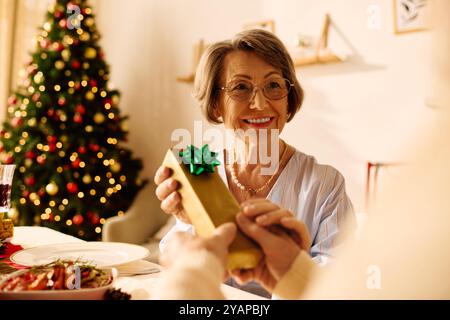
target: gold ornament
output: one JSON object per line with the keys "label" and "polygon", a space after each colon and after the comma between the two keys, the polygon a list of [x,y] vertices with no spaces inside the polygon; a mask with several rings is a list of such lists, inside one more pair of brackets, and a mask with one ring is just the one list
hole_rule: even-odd
{"label": "gold ornament", "polygon": [[95,59],[97,55],[97,50],[91,47],[90,47],[86,49],[85,54],[85,58],[90,59]]}
{"label": "gold ornament", "polygon": [[44,77],[42,73],[43,72],[40,72],[36,74],[33,79],[36,84],[40,84],[44,79]]}
{"label": "gold ornament", "polygon": [[70,60],[71,57],[71,53],[69,49],[64,49],[61,53],[61,55],[64,61],[66,61],[66,62]]}
{"label": "gold ornament", "polygon": [[19,214],[18,210],[14,207],[13,207],[9,210],[8,215],[8,217],[11,219],[15,220],[18,219]]}
{"label": "gold ornament", "polygon": [[90,175],[89,174],[85,174],[87,175],[84,175],[82,179],[83,183],[88,184],[90,184],[92,181],[92,179]]}
{"label": "gold ornament", "polygon": [[52,31],[51,30],[51,26],[50,22],[46,22],[44,25],[44,30],[48,32]]}
{"label": "gold ornament", "polygon": [[121,126],[121,128],[124,132],[128,132],[129,130],[128,121],[123,121],[120,126]]}
{"label": "gold ornament", "polygon": [[105,116],[101,113],[99,112],[94,115],[94,122],[98,124],[100,124],[104,122],[105,120]]}
{"label": "gold ornament", "polygon": [[31,127],[32,127],[36,126],[37,122],[36,118],[30,118],[27,122],[27,124]]}
{"label": "gold ornament", "polygon": [[79,36],[79,38],[80,40],[86,42],[90,40],[90,37],[89,33],[85,32],[83,33]]}
{"label": "gold ornament", "polygon": [[25,159],[25,161],[24,162],[26,167],[30,167],[33,163],[33,160],[31,159]]}
{"label": "gold ornament", "polygon": [[85,22],[86,26],[91,27],[94,25],[94,19],[90,17],[86,19]]}
{"label": "gold ornament", "polygon": [[110,166],[111,170],[115,173],[116,173],[120,172],[121,168],[121,167],[120,163],[116,162],[114,164]]}
{"label": "gold ornament", "polygon": [[34,222],[37,226],[39,224],[41,220],[39,215],[38,214],[34,216]]}
{"label": "gold ornament", "polygon": [[112,99],[112,101],[114,105],[118,105],[120,101],[120,97],[117,95],[113,95],[111,101]]}
{"label": "gold ornament", "polygon": [[86,99],[91,101],[92,100],[95,98],[94,92],[93,94],[92,91],[88,91],[85,96],[86,96]]}
{"label": "gold ornament", "polygon": [[40,199],[39,195],[37,195],[37,194],[33,192],[33,193],[30,194],[29,197],[32,202],[39,201]]}
{"label": "gold ornament", "polygon": [[65,65],[65,63],[63,61],[59,60],[55,62],[55,67],[57,70],[61,70],[64,69]]}
{"label": "gold ornament", "polygon": [[58,193],[59,189],[56,183],[52,182],[50,182],[46,187],[45,189],[47,193],[51,196],[55,196]]}

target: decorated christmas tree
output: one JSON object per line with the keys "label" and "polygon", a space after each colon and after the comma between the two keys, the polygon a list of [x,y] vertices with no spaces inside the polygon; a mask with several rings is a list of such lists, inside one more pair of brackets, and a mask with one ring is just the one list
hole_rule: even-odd
{"label": "decorated christmas tree", "polygon": [[126,117],[119,113],[119,92],[108,87],[109,68],[104,59],[104,54],[98,43],[100,37],[95,25],[94,16],[86,0],[54,0],[46,15],[46,20],[36,40],[36,48],[26,66],[26,77],[23,83],[8,100],[7,113],[0,139],[1,160],[5,164],[16,164],[16,169],[12,189],[12,215],[18,225],[39,225],[49,227],[88,240],[98,240],[106,218],[124,214],[146,182],[139,179],[142,163],[139,159],[133,158],[131,151],[123,146],[127,133]]}

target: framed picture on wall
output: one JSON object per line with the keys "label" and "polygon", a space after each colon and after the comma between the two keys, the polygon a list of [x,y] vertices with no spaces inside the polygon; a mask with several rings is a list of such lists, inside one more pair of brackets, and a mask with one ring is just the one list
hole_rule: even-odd
{"label": "framed picture on wall", "polygon": [[426,30],[429,28],[429,14],[431,5],[430,0],[393,0],[394,10],[394,30],[396,34],[400,34],[405,33]]}
{"label": "framed picture on wall", "polygon": [[274,20],[262,20],[264,21],[260,21],[246,24],[245,26],[244,24],[244,30],[255,29],[263,29],[270,32],[275,33],[275,24]]}

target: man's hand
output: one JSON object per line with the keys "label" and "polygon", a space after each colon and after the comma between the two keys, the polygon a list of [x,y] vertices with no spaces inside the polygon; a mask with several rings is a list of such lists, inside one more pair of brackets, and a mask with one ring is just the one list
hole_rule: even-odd
{"label": "man's hand", "polygon": [[237,229],[235,224],[230,222],[222,225],[217,228],[216,229],[211,237],[205,238],[199,236],[195,236],[185,232],[180,232],[173,235],[169,240],[165,249],[160,258],[160,263],[164,266],[168,267],[174,263],[180,254],[188,254],[191,252],[206,250],[210,252],[216,256],[225,267],[228,255],[228,248],[234,239],[235,238]]}

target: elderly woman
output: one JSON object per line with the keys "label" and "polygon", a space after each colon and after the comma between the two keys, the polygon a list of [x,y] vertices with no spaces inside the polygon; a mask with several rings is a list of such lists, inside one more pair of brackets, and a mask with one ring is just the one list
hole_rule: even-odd
{"label": "elderly woman", "polygon": [[[313,240],[309,253],[317,263],[322,264],[332,255],[332,250],[338,243],[345,221],[353,220],[353,208],[345,190],[345,182],[343,176],[331,166],[318,164],[314,158],[299,151],[278,137],[277,133],[282,131],[286,123],[292,120],[301,107],[303,99],[303,91],[296,77],[293,62],[282,42],[272,33],[262,30],[249,30],[237,34],[233,39],[216,43],[210,46],[203,55],[196,74],[195,94],[201,105],[207,120],[212,123],[223,123],[226,129],[230,129],[236,132],[236,139],[244,142],[234,144],[232,150],[223,150],[220,154],[221,163],[228,165],[219,166],[219,175],[240,204],[247,201],[258,202],[257,205],[247,207],[248,211],[255,210],[254,217],[264,212],[265,221],[255,220],[261,225],[269,225],[285,216],[294,216],[306,224]],[[157,186],[156,195],[161,201],[161,207],[166,213],[176,215],[177,223],[161,242],[161,249],[164,249],[165,240],[177,231],[195,232],[184,212],[177,189],[179,185],[174,179],[170,178],[171,173],[168,168],[160,167],[155,176]],[[265,174],[270,164],[263,163],[257,155],[261,154],[262,147],[278,165],[272,174]],[[257,135],[258,139],[251,139],[241,134],[251,130],[258,132],[266,129],[267,135]],[[277,138],[275,149],[270,141]]]}

